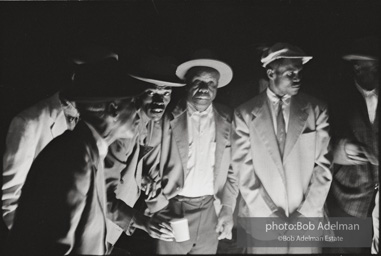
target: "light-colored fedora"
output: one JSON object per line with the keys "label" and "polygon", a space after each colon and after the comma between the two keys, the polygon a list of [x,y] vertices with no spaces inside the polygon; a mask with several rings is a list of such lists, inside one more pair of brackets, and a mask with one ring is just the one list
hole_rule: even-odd
{"label": "light-colored fedora", "polygon": [[301,59],[303,64],[305,64],[314,57],[310,56],[307,56],[299,47],[286,43],[277,43],[272,46],[264,51],[262,56],[261,59],[262,66],[265,67],[272,62],[278,59],[286,58],[291,59]]}

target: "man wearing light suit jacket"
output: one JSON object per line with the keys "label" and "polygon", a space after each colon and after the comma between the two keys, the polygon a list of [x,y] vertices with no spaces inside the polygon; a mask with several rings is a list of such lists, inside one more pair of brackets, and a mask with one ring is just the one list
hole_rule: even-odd
{"label": "man wearing light suit jacket", "polygon": [[[161,174],[161,194],[150,202],[151,209],[160,210],[156,214],[166,219],[171,220],[178,218],[186,218],[188,222],[190,239],[182,242],[157,240],[156,254],[215,254],[217,250],[218,239],[231,238],[231,232],[233,225],[233,212],[238,191],[236,177],[232,171],[230,163],[231,148],[230,144],[231,124],[231,112],[227,107],[213,103],[217,93],[217,89],[226,85],[231,81],[233,72],[230,67],[221,61],[209,59],[196,59],[180,64],[176,72],[178,78],[186,80],[187,99],[181,101],[172,112],[169,133],[163,135],[163,144],[167,148],[161,152],[167,161],[162,163]],[[222,205],[221,209],[214,208],[217,201]]]}
{"label": "man wearing light suit jacket", "polygon": [[[61,91],[46,99],[45,99],[25,110],[12,119],[8,132],[6,140],[6,149],[3,157],[2,214],[5,223],[9,230],[12,226],[14,217],[23,184],[34,160],[46,145],[55,138],[63,133],[67,130],[73,130],[79,118],[79,114],[75,106],[75,102],[67,100],[65,96],[65,87]],[[118,59],[118,55],[105,48],[97,47],[87,47],[72,55],[70,62],[80,67],[84,63],[96,62],[100,60],[109,58],[114,59]]]}
{"label": "man wearing light suit jacket", "polygon": [[171,241],[173,237],[169,224],[155,216],[148,216],[144,214],[145,206],[144,200],[153,198],[160,189],[160,177],[159,172],[160,164],[163,160],[161,152],[163,136],[169,128],[169,116],[166,109],[171,100],[172,88],[186,85],[174,74],[177,67],[170,59],[153,56],[141,57],[139,70],[134,70],[132,77],[143,82],[143,92],[139,97],[141,108],[138,113],[140,117],[140,121],[138,129],[138,136],[132,140],[118,140],[110,146],[105,163],[108,197],[109,218],[113,223],[108,230],[108,242],[115,246],[113,253],[126,249],[134,253],[135,246],[130,242],[138,239],[138,234],[130,238],[124,235],[133,236],[135,229],[144,230],[150,237]]}
{"label": "man wearing light suit jacket", "polygon": [[3,160],[3,176],[2,215],[5,223],[9,230],[12,227],[15,210],[16,210],[22,187],[33,161],[45,146],[56,137],[60,135],[67,130],[71,130],[74,128],[79,116],[73,102],[68,101],[59,93],[55,93],[54,95],[25,110],[12,119],[7,136],[6,143],[6,148]]}
{"label": "man wearing light suit jacket", "polygon": [[[328,151],[328,147],[330,139],[328,132],[329,126],[327,108],[323,103],[316,99],[302,93],[298,93],[301,83],[301,72],[304,64],[312,58],[305,55],[302,50],[297,47],[283,43],[277,43],[264,52],[261,62],[266,69],[269,80],[269,86],[264,92],[237,108],[234,115],[233,127],[232,150],[233,168],[239,177],[239,189],[242,197],[239,203],[238,217],[275,217],[283,219],[292,219],[298,217],[324,217],[324,205],[330,186],[332,178],[329,168],[331,163]],[[277,254],[298,253],[318,253],[320,248],[302,247],[272,247],[270,243],[268,247],[247,247],[247,253],[273,253]]]}

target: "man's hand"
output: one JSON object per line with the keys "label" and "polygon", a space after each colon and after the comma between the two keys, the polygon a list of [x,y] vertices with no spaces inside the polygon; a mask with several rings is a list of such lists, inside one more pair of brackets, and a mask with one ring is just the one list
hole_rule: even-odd
{"label": "man's hand", "polygon": [[218,217],[218,222],[216,228],[216,232],[220,234],[219,235],[218,240],[225,239],[232,239],[232,229],[234,224],[233,221],[233,211],[230,207],[226,206],[223,206],[220,213]]}
{"label": "man's hand", "polygon": [[153,179],[148,176],[143,176],[141,186],[143,191],[145,191],[145,195],[147,196],[147,200],[154,198],[156,195],[159,187],[160,187]]}
{"label": "man's hand", "polygon": [[171,227],[169,223],[163,219],[155,215],[151,217],[144,216],[143,214],[139,214],[134,217],[135,222],[134,225],[138,228],[145,231],[146,232],[153,238],[159,239],[165,241],[174,241],[174,235]]}
{"label": "man's hand", "polygon": [[369,161],[368,159],[366,150],[364,146],[359,143],[348,141],[350,140],[341,140],[336,146],[334,150],[333,157],[334,155],[334,163],[344,165],[360,165],[365,164]]}

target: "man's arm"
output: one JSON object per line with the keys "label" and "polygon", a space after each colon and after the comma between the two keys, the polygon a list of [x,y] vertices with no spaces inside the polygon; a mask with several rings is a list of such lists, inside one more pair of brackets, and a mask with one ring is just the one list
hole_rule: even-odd
{"label": "man's arm", "polygon": [[[116,243],[123,231],[128,235],[132,235],[136,228],[143,230],[149,234],[152,237],[160,239],[165,239],[165,233],[168,229],[165,223],[161,223],[158,219],[145,216],[142,212],[134,209],[133,206],[139,198],[140,193],[140,189],[136,183],[135,177],[135,173],[140,172],[142,167],[140,158],[138,157],[140,153],[140,147],[136,144],[131,152],[125,165],[115,162],[115,159],[109,155],[106,159],[107,165],[111,165],[106,169],[107,197],[108,218],[107,225],[108,230],[107,237],[107,242],[113,245]],[[123,198],[118,198],[116,191],[119,189],[118,195],[123,194]],[[121,183],[121,172],[123,175],[123,184]],[[161,224],[165,226],[163,229],[160,225]]]}
{"label": "man's arm", "polygon": [[[249,128],[241,113],[237,109],[234,114],[233,124],[232,145],[232,166],[235,173],[237,173],[238,179],[238,185],[242,198],[246,203],[247,207],[249,207],[250,214],[252,214],[257,210],[253,207],[255,201],[262,196],[260,192],[260,188],[258,186],[253,165],[253,161],[252,156],[250,139]],[[268,210],[269,216],[272,212],[269,207]]]}
{"label": "man's arm", "polygon": [[223,157],[229,159],[229,165],[226,182],[225,182],[222,193],[221,200],[222,207],[218,217],[218,221],[216,229],[216,232],[220,233],[218,239],[220,240],[225,238],[230,240],[232,237],[232,229],[234,225],[233,216],[234,208],[235,210],[236,201],[238,194],[238,175],[237,171],[233,170],[231,163],[231,145],[229,144],[225,150],[226,154]]}
{"label": "man's arm", "polygon": [[305,199],[298,209],[299,213],[306,217],[318,217],[322,216],[323,207],[327,197],[332,180],[332,175],[330,169],[332,158],[331,154],[329,151],[329,145],[330,141],[329,130],[328,113],[327,108],[323,108],[317,116],[316,125],[316,134],[315,157],[315,164],[310,183],[305,196]]}
{"label": "man's arm", "polygon": [[126,203],[119,199],[117,199],[114,192],[110,191],[108,194],[107,202],[108,206],[108,212],[107,216],[109,220],[107,227],[108,227],[107,242],[113,245],[117,242],[122,232],[124,232],[128,235],[132,235],[136,228],[140,229],[148,233],[151,237],[167,241],[172,241],[173,236],[171,227],[167,222],[155,216],[149,217],[127,205]]}
{"label": "man's arm", "polygon": [[2,197],[2,215],[5,223],[9,229],[13,226],[14,214],[17,207],[19,198],[21,193],[21,189],[24,183],[35,156],[38,141],[37,138],[39,137],[36,125],[32,121],[28,121],[21,117],[17,116],[12,121],[9,128],[6,140],[6,147],[3,159],[3,174]]}

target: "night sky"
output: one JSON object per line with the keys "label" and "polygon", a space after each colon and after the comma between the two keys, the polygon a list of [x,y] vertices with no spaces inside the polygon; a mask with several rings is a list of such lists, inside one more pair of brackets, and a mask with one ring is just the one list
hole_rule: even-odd
{"label": "night sky", "polygon": [[[1,76],[0,85],[9,95],[10,105],[16,104],[15,109],[19,110],[58,90],[68,77],[66,59],[69,53],[82,45],[96,44],[110,47],[120,54],[120,59],[132,65],[143,54],[175,57],[178,63],[189,59],[194,50],[207,48],[212,51],[216,57],[228,63],[234,70],[233,82],[221,92],[218,99],[233,107],[255,94],[257,81],[263,74],[259,59],[260,55],[256,48],[265,45],[271,45],[279,41],[292,43],[299,46],[315,58],[305,68],[304,89],[324,97],[323,91],[329,87],[344,50],[353,39],[378,33],[380,29],[380,1],[359,0],[333,1],[314,1],[310,0],[298,1],[283,0],[271,1],[199,1],[189,0],[163,1],[146,1],[88,2],[40,2],[0,3],[1,35]],[[241,91],[244,92],[245,99],[241,99]],[[17,95],[22,101],[11,98]]]}

